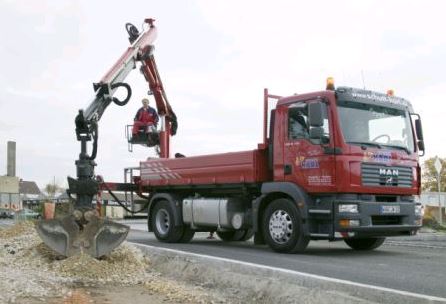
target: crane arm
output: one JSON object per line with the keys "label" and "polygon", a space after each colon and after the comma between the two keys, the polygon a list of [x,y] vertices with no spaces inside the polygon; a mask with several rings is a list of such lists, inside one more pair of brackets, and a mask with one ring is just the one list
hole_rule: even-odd
{"label": "crane arm", "polygon": [[141,61],[141,67],[140,69],[146,80],[149,84],[150,92],[154,97],[156,104],[157,111],[161,118],[160,145],[160,158],[168,158],[170,154],[170,137],[176,134],[178,126],[176,114],[174,112],[167,98],[160,75],[159,74],[155,59],[153,53],[153,46],[150,46]]}
{"label": "crane arm", "polygon": [[[128,234],[129,227],[100,218],[98,213],[91,208],[93,197],[99,192],[99,183],[94,174],[95,160],[97,153],[98,131],[98,123],[106,109],[112,102],[123,107],[131,98],[131,89],[129,85],[123,82],[130,72],[136,68],[136,63],[141,62],[141,71],[149,85],[150,89],[154,96],[158,112],[161,118],[160,145],[160,157],[169,157],[169,146],[170,136],[175,134],[177,126],[176,117],[167,99],[153,55],[153,43],[156,38],[157,30],[153,23],[155,19],[144,19],[148,27],[140,34],[136,27],[129,23],[126,24],[126,29],[129,35],[130,46],[98,83],[93,84],[95,96],[89,106],[84,110],[80,110],[75,119],[77,141],[81,141],[81,152],[76,162],[77,180],[68,176],[69,194],[76,196],[73,211],[65,218],[40,221],[37,226],[37,230],[43,241],[51,248],[62,255],[69,256],[82,252],[98,257],[108,253],[120,244]],[[127,96],[121,101],[113,95],[121,87],[127,90]],[[93,140],[92,151],[90,156],[87,151],[87,142]]]}
{"label": "crane arm", "polygon": [[[131,96],[131,89],[129,85],[123,82],[131,71],[136,68],[136,62],[141,60],[147,52],[153,49],[153,44],[157,35],[157,30],[153,23],[154,19],[146,19],[145,22],[149,24],[149,28],[145,30],[141,35],[133,24],[127,23],[126,27],[131,45],[121,56],[105,75],[101,79],[99,82],[93,84],[95,96],[88,106],[85,110],[79,110],[79,114],[76,118],[76,133],[79,141],[81,134],[89,133],[90,130],[89,125],[98,122],[102,116],[106,108],[113,102],[118,105],[123,106],[128,102]],[[124,87],[127,91],[127,97],[122,101],[113,96],[115,92],[120,87]]]}

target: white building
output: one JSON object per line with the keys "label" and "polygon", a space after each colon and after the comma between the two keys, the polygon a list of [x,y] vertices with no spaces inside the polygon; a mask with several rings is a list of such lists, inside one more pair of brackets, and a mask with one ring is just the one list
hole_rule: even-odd
{"label": "white building", "polygon": [[0,176],[0,209],[7,209],[18,210],[22,208],[21,203],[19,192],[19,178],[12,176]]}
{"label": "white building", "polygon": [[[422,192],[420,196],[421,203],[425,206],[439,207],[438,206],[439,196],[438,192]],[[440,196],[441,206],[444,208],[446,205],[446,192],[440,192]]]}

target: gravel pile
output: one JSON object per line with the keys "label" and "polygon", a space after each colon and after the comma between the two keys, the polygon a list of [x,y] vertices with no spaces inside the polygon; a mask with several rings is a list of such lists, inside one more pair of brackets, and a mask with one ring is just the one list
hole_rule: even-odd
{"label": "gravel pile", "polygon": [[71,294],[73,289],[80,286],[87,287],[108,286],[114,285],[119,286],[130,286],[139,285],[144,289],[152,293],[161,294],[171,301],[186,303],[208,303],[213,302],[204,291],[194,287],[188,287],[175,281],[164,279],[156,273],[150,271],[150,262],[139,249],[127,243],[123,243],[108,256],[98,260],[84,254],[66,258],[57,255],[42,242],[34,228],[34,224],[28,221],[20,223],[0,231],[0,303],[21,303],[23,299],[30,298],[44,302],[51,298],[65,298]]}

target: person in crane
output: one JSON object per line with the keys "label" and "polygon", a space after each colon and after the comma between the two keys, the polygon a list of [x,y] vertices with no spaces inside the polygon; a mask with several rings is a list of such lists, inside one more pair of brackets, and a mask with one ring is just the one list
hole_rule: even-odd
{"label": "person in crane", "polygon": [[149,106],[149,101],[147,98],[143,98],[142,101],[143,106],[138,110],[135,116],[134,121],[132,132],[133,135],[137,135],[142,129],[146,133],[151,129],[150,127],[156,128],[159,119],[157,113],[155,109]]}

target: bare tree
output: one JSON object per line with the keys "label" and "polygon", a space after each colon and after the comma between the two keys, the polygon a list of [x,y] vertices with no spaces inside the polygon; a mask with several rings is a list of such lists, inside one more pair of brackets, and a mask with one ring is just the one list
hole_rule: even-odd
{"label": "bare tree", "polygon": [[[422,171],[422,191],[428,191],[432,192],[434,191],[438,191],[438,178],[436,170],[434,165],[436,158],[435,156],[424,161]],[[446,158],[439,158],[443,168],[441,171],[440,178],[441,187],[440,192],[446,192]]]}
{"label": "bare tree", "polygon": [[54,181],[52,182],[54,183],[49,183],[45,185],[44,190],[47,194],[50,197],[54,199],[56,196],[56,194],[62,193],[63,189],[59,184]]}

